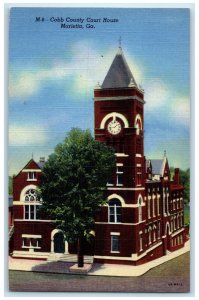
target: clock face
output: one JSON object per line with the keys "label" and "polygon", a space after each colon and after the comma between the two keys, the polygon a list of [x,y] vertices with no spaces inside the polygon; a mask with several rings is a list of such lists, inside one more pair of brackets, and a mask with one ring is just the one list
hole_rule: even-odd
{"label": "clock face", "polygon": [[110,133],[114,135],[116,135],[120,133],[122,128],[120,123],[116,120],[112,120],[108,125],[107,128],[109,132]]}

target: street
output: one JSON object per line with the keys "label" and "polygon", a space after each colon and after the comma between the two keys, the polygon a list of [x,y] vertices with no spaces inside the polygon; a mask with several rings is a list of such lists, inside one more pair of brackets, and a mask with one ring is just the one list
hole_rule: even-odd
{"label": "street", "polygon": [[9,279],[10,291],[37,292],[167,292],[171,293],[174,292],[189,292],[190,285],[189,280],[190,274],[189,263],[190,256],[189,252],[152,269],[143,275],[138,277],[122,277],[75,275],[63,274],[41,273],[35,272],[13,271],[9,271]]}

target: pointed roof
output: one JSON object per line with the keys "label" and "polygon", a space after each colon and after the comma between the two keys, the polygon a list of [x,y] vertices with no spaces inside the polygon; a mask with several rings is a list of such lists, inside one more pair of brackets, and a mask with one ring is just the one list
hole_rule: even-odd
{"label": "pointed roof", "polygon": [[137,86],[136,82],[123,54],[123,52],[121,46],[120,46],[106,76],[102,85],[101,88],[125,88],[130,87]]}

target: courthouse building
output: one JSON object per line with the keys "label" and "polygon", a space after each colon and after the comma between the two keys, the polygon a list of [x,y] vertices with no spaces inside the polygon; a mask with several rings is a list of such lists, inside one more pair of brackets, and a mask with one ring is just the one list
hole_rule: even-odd
{"label": "courthouse building", "polygon": [[[180,171],[176,168],[172,179],[171,177],[168,160],[164,151],[161,158],[155,159],[146,158],[144,152],[144,90],[138,86],[125,58],[120,46],[118,51],[102,84],[97,86],[94,91],[94,99],[95,139],[115,148],[116,162],[116,168],[111,180],[107,184],[107,205],[102,206],[95,220],[95,236],[94,241],[90,247],[85,244],[85,252],[94,256],[94,261],[106,263],[118,263],[136,265],[144,263],[157,258],[184,247],[186,237],[184,223],[183,187],[180,182]],[[12,235],[13,243],[12,256],[17,257],[48,259],[52,254],[61,253],[74,253],[74,246],[63,240],[63,233],[56,228],[53,220],[38,218],[37,213],[38,208],[41,203],[36,190],[41,181],[42,169],[45,161],[42,157],[39,163],[31,159],[13,180],[13,222],[14,230]]]}

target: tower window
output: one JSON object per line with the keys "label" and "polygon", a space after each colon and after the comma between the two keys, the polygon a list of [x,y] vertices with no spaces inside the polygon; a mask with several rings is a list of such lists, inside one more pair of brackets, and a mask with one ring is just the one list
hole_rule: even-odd
{"label": "tower window", "polygon": [[123,167],[119,166],[117,166],[116,171],[116,185],[123,185]]}
{"label": "tower window", "polygon": [[141,185],[142,183],[142,174],[141,167],[137,167],[137,185]]}
{"label": "tower window", "polygon": [[120,223],[121,221],[121,204],[119,200],[115,199],[109,201],[109,222],[112,223]]}

